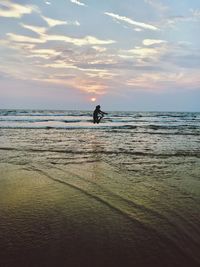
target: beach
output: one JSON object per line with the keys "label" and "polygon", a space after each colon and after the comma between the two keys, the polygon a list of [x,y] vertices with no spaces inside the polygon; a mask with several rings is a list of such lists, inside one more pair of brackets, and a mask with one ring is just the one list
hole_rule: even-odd
{"label": "beach", "polygon": [[110,112],[98,126],[93,124],[90,112],[81,111],[0,110],[0,245],[0,266],[42,266],[134,266],[138,267],[149,266],[192,266],[199,266],[200,262],[199,250],[200,242],[200,183],[200,113],[162,112]]}

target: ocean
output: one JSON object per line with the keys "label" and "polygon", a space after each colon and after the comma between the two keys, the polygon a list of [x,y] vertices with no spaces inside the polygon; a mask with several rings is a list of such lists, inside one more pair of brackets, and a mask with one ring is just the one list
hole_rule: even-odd
{"label": "ocean", "polygon": [[180,112],[109,112],[98,125],[92,123],[92,111],[12,110],[0,110],[0,257],[3,267],[10,266],[112,266],[171,266],[199,266],[200,262],[199,250],[200,242],[200,113]]}

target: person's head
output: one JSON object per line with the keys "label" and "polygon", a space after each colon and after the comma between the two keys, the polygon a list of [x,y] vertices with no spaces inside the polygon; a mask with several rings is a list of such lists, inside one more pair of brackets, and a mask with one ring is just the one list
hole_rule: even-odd
{"label": "person's head", "polygon": [[97,104],[96,109],[100,109],[100,105],[98,105]]}

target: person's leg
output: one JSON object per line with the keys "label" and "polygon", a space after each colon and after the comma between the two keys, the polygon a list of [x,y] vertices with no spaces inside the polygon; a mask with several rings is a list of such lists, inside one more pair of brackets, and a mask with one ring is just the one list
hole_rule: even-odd
{"label": "person's leg", "polygon": [[101,120],[103,116],[99,116],[97,120],[97,122],[98,124]]}
{"label": "person's leg", "polygon": [[98,122],[98,117],[97,116],[93,116],[93,122],[94,124]]}

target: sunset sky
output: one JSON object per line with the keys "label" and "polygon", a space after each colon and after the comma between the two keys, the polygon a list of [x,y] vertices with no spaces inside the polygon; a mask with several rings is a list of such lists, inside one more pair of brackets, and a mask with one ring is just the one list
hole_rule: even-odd
{"label": "sunset sky", "polygon": [[102,108],[106,110],[193,111],[200,111],[200,0],[71,0],[14,0],[0,0],[0,108],[81,109],[90,109],[97,104],[101,104]]}

